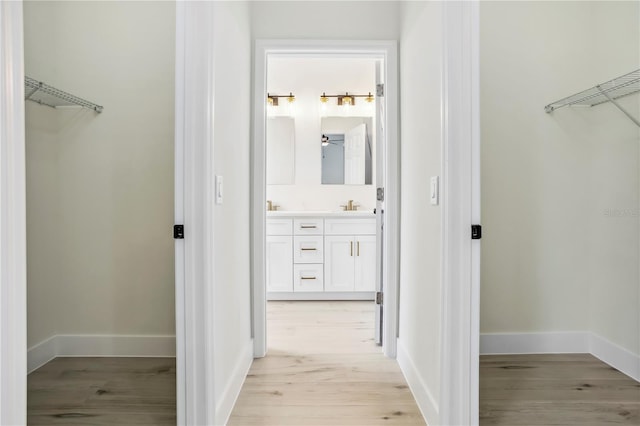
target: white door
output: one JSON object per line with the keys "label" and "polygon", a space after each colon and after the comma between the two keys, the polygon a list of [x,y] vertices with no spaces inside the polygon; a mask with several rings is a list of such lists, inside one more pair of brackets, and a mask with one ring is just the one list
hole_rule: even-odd
{"label": "white door", "polygon": [[325,236],[325,291],[330,292],[339,292],[354,291],[354,281],[355,249],[354,238],[350,236]]}
{"label": "white door", "polygon": [[293,263],[292,240],[292,236],[266,236],[266,286],[268,292],[289,292],[293,291]]}
{"label": "white door", "polygon": [[365,184],[365,156],[366,134],[366,125],[363,123],[353,128],[345,133],[344,146],[344,184]]}
{"label": "white door", "polygon": [[355,238],[355,270],[354,291],[366,291],[371,292],[375,291],[376,283],[376,235],[369,235],[367,236],[359,236]]}

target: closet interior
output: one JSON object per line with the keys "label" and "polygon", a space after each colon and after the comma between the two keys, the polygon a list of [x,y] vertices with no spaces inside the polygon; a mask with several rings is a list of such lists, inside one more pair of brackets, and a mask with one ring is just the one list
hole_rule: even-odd
{"label": "closet interior", "polygon": [[[175,65],[175,4],[171,2],[24,2],[24,37],[26,133],[28,424],[52,424],[58,422],[104,424],[175,424],[175,346],[173,241],[170,231],[173,221],[173,165]],[[123,399],[140,404],[117,403]]]}

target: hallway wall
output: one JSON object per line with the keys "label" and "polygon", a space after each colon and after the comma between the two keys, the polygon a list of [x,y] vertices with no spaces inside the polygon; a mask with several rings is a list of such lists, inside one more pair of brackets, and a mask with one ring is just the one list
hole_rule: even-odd
{"label": "hallway wall", "polygon": [[439,424],[441,327],[441,207],[430,205],[429,183],[430,177],[441,175],[441,155],[442,135],[441,130],[442,40],[442,5],[437,2],[406,2],[401,9],[400,79],[401,83],[401,244],[398,358],[423,414],[429,424]]}
{"label": "hallway wall", "polygon": [[250,111],[251,39],[249,6],[247,2],[214,2],[213,7],[213,52],[215,68],[214,76],[213,159],[214,174],[224,177],[224,202],[214,206],[214,257],[211,261],[214,273],[213,306],[214,365],[216,424],[224,424],[230,413],[237,394],[253,357],[251,333],[250,274],[251,268],[249,215],[250,211]]}
{"label": "hallway wall", "polygon": [[399,3],[394,1],[276,1],[253,1],[251,5],[252,15],[252,33],[253,39],[290,39],[353,40],[371,39],[376,40],[393,40],[398,39],[399,26]]}

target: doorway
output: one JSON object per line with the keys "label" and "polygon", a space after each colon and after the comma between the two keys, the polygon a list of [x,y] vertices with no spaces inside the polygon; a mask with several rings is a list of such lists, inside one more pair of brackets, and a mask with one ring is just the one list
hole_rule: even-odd
{"label": "doorway", "polygon": [[[343,42],[292,42],[258,41],[256,45],[253,175],[253,321],[254,357],[264,357],[267,350],[267,300],[367,300],[374,304],[373,336],[390,358],[395,356],[397,313],[397,240],[397,197],[383,197],[385,187],[396,189],[398,169],[393,159],[397,158],[397,87],[395,42],[374,42],[357,45]],[[341,173],[336,173],[328,163],[329,157],[340,153]],[[324,149],[333,145],[339,146],[334,152]]]}

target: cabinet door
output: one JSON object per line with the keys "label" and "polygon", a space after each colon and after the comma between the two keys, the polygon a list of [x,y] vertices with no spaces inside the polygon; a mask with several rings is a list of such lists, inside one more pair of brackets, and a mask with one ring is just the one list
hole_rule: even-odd
{"label": "cabinet door", "polygon": [[354,275],[355,253],[355,245],[353,237],[349,236],[325,236],[325,292],[354,291]]}
{"label": "cabinet door", "polygon": [[266,236],[266,284],[268,292],[289,292],[293,291],[293,261],[292,236]]}
{"label": "cabinet door", "polygon": [[376,275],[376,238],[375,234],[370,236],[361,236],[355,237],[355,274],[354,291],[375,291]]}

